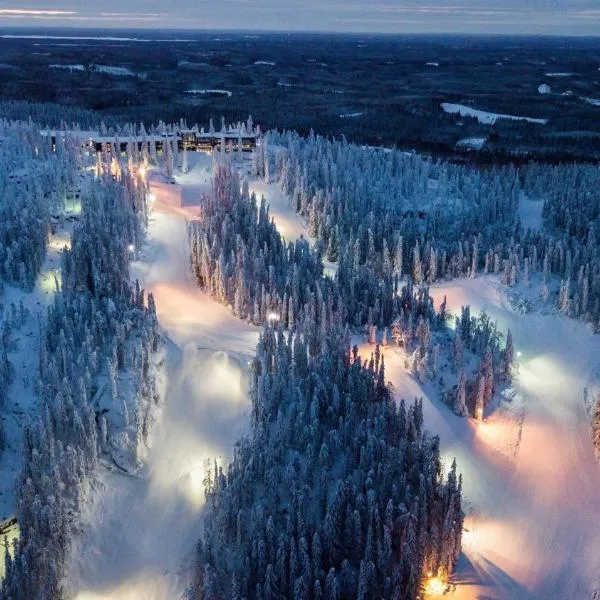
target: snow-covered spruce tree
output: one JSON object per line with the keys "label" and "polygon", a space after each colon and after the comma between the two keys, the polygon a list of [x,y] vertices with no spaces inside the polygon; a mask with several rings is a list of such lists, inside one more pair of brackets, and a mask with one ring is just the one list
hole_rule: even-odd
{"label": "snow-covered spruce tree", "polygon": [[[292,132],[269,132],[255,157],[255,174],[267,171],[269,178],[278,180],[296,210],[309,221],[310,234],[318,238],[323,248],[329,250],[331,235],[339,239],[339,263],[356,271],[364,264],[376,278],[386,279],[385,248],[395,248],[394,275],[399,276],[412,268],[417,277],[431,283],[437,279],[475,275],[479,269],[498,274],[503,271],[506,285],[530,284],[535,275],[545,273],[540,295],[549,299],[548,274],[553,273],[564,281],[558,305],[567,315],[588,320],[600,331],[600,174],[592,165],[553,166],[536,164],[525,167],[518,174],[513,168],[499,168],[483,171],[393,151],[377,151],[313,135],[303,138]],[[540,231],[523,231],[517,211],[519,200],[523,195],[544,201],[544,229]]]}
{"label": "snow-covered spruce tree", "polygon": [[[146,308],[143,292],[138,287],[132,288],[127,281],[129,253],[128,245],[142,239],[145,197],[127,174],[121,182],[109,180],[97,181],[83,198],[81,219],[74,230],[71,250],[65,252],[62,267],[63,290],[56,295],[41,328],[38,388],[41,411],[39,418],[24,429],[22,470],[17,481],[17,515],[21,533],[14,560],[8,560],[0,598],[8,600],[62,599],[61,580],[70,538],[77,523],[78,510],[99,459],[110,450],[109,440],[115,428],[120,427],[132,440],[132,453],[136,453],[139,434],[149,422],[150,405],[157,401],[151,358],[159,343],[154,303],[149,296]],[[108,359],[116,371],[130,369],[136,382],[132,408],[137,421],[127,430],[121,420],[121,406],[116,407],[118,414],[99,410],[100,385],[107,375],[105,368]]]}
{"label": "snow-covered spruce tree", "polygon": [[273,314],[287,326],[297,320],[305,306],[311,304],[319,317],[319,324],[336,310],[339,302],[334,293],[332,282],[322,279],[323,264],[320,254],[310,248],[305,238],[285,245],[272,220],[264,200],[258,205],[255,196],[248,197],[240,184],[239,177],[226,159],[216,160],[214,176],[214,198],[204,200],[202,219],[189,224],[190,249],[192,266],[199,285],[219,301],[233,307],[236,315],[257,324],[265,323]]}
{"label": "snow-covered spruce tree", "polygon": [[364,366],[355,348],[350,354],[340,330],[327,331],[315,356],[310,357],[304,336],[267,328],[261,336],[252,370],[252,433],[237,444],[232,463],[224,471],[217,466],[206,477],[207,505],[197,560],[197,577],[189,595],[198,600],[288,598],[333,598],[351,600],[358,598],[417,598],[427,572],[450,574],[460,552],[462,523],[461,482],[454,463],[446,481],[442,478],[438,439],[423,430],[422,402],[395,405],[385,382],[384,367]]}
{"label": "snow-covered spruce tree", "polygon": [[38,127],[30,122],[9,122],[0,120],[0,136],[3,141],[0,147],[0,278],[4,281],[18,285],[28,290],[32,289],[45,257],[51,214],[61,208],[67,193],[76,183],[80,151],[67,142],[58,141],[55,154],[51,152],[49,138],[42,137]]}

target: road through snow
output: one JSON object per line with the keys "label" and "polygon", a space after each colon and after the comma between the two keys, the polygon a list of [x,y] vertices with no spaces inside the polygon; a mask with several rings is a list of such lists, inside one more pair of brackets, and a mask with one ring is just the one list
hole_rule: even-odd
{"label": "road through snow", "polygon": [[238,320],[224,307],[214,302],[198,289],[190,274],[185,219],[162,205],[158,196],[149,229],[148,241],[140,259],[132,265],[132,274],[143,282],[145,288],[154,293],[159,321],[167,337],[167,360],[164,407],[151,435],[151,445],[145,466],[139,477],[102,471],[98,489],[94,491],[83,515],[84,530],[74,542],[66,583],[70,597],[80,600],[172,600],[181,596],[185,586],[185,559],[191,557],[198,535],[198,521],[204,499],[203,480],[207,460],[215,458],[228,459],[234,443],[245,429],[248,419],[245,368],[250,357],[254,355],[259,330]]}

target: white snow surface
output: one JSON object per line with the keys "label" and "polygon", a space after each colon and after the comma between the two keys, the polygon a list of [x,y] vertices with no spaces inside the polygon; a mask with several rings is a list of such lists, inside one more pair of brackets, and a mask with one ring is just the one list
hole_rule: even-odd
{"label": "white snow surface", "polygon": [[526,121],[531,123],[540,124],[546,124],[548,119],[543,119],[527,117],[496,113],[477,109],[466,105],[461,104],[447,103],[445,102],[441,104],[442,109],[447,113],[452,114],[460,114],[461,118],[467,116],[476,118],[480,123],[487,124],[494,124],[498,119],[519,120]]}
{"label": "white snow surface", "polygon": [[524,230],[530,229],[535,230],[541,230],[543,226],[543,219],[542,214],[544,202],[539,199],[530,199],[524,195],[520,198],[518,210],[522,226]]}
{"label": "white snow surface", "polygon": [[228,90],[220,89],[189,89],[184,93],[204,95],[209,94],[219,94],[224,96],[231,97],[232,96],[232,92]]}
{"label": "white snow surface", "polygon": [[275,66],[276,64],[275,62],[263,60],[259,60],[254,62],[254,65],[259,66]]}
{"label": "white snow surface", "polygon": [[[0,480],[0,522],[15,516],[15,478],[21,469],[21,448],[23,427],[27,424],[28,420],[36,418],[39,413],[38,399],[34,388],[39,358],[39,319],[43,317],[47,306],[51,303],[56,292],[55,276],[60,285],[60,256],[63,248],[70,245],[71,222],[63,220],[50,237],[45,260],[36,281],[34,290],[30,293],[5,283],[5,290],[0,300],[4,306],[4,317],[8,317],[10,304],[14,303],[18,311],[20,299],[30,314],[22,327],[13,330],[7,356],[14,369],[14,377],[8,392],[5,408],[6,419],[4,423],[6,438],[6,447],[0,457],[0,464],[3,474]],[[4,558],[3,554],[0,563],[3,570]]]}
{"label": "white snow surface", "polygon": [[246,391],[246,368],[258,341],[258,329],[235,318],[228,308],[216,303],[199,290],[190,273],[185,215],[161,203],[161,188],[155,186],[152,191],[157,197],[146,244],[139,261],[133,265],[132,272],[155,297],[159,321],[166,337],[166,380],[163,411],[153,430],[146,465],[139,477],[103,470],[82,516],[83,530],[73,543],[66,579],[68,595],[76,600],[171,600],[181,597],[186,583],[186,561],[192,557],[199,533],[198,524],[204,500],[203,479],[208,460],[217,459],[223,464],[230,460],[233,444],[247,428],[249,404]]}
{"label": "white snow surface", "polygon": [[[120,76],[135,76],[135,73],[128,68],[124,67],[107,65],[93,65],[92,72],[97,72]],[[48,67],[55,69],[60,69],[72,71],[77,71],[81,72],[87,69],[81,64],[52,64]]]}
{"label": "white snow surface", "polygon": [[591,599],[600,577],[600,472],[593,450],[588,419],[583,400],[583,389],[600,364],[600,339],[583,324],[558,315],[520,314],[511,308],[496,277],[475,278],[432,286],[436,307],[446,295],[449,310],[455,313],[469,303],[475,313],[485,310],[503,331],[511,328],[519,364],[519,373],[498,409],[481,423],[455,416],[438,398],[432,384],[419,385],[405,370],[403,358],[392,349],[385,350],[386,375],[395,387],[395,395],[409,400],[423,395],[426,428],[440,436],[442,455],[446,470],[454,457],[463,476],[464,506],[466,514],[463,550],[454,578],[455,588],[447,597],[462,600]]}
{"label": "white snow surface", "polygon": [[551,92],[551,87],[547,84],[540,84],[538,87],[538,93],[544,95],[550,94]]}
{"label": "white snow surface", "polygon": [[488,139],[484,137],[472,137],[470,138],[466,138],[462,139],[457,142],[456,146],[462,148],[469,148],[478,150],[482,149]]}

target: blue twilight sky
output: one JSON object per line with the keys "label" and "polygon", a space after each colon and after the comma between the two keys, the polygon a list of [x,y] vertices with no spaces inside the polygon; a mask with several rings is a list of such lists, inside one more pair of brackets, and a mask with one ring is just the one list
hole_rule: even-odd
{"label": "blue twilight sky", "polygon": [[600,35],[600,0],[113,0],[18,0],[7,2],[0,0],[0,26],[55,26],[130,28],[218,29],[328,31],[399,33],[423,32],[434,33],[478,33]]}

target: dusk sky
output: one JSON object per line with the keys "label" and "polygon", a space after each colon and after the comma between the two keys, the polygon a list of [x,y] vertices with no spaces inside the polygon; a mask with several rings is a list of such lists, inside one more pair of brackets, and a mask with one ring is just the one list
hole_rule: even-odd
{"label": "dusk sky", "polygon": [[600,0],[303,0],[35,0],[24,0],[11,3],[0,3],[0,26],[59,26],[133,28],[218,29],[331,31],[377,32],[392,33],[430,32],[600,35]]}

